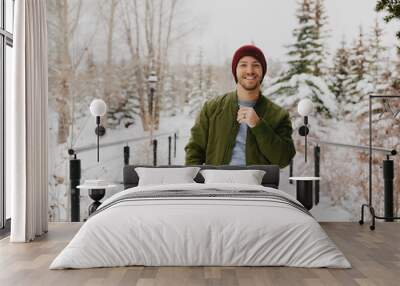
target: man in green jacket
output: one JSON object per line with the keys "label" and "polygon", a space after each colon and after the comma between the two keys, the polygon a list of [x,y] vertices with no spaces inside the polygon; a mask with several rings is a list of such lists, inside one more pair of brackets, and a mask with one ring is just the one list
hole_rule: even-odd
{"label": "man in green jacket", "polygon": [[199,165],[203,164],[212,165],[254,165],[259,164],[263,165],[274,164],[278,165],[282,168],[287,166],[296,153],[292,138],[292,127],[288,112],[271,101],[261,94],[260,86],[267,70],[267,63],[261,50],[253,45],[247,45],[240,48],[235,52],[232,62],[232,72],[236,82],[236,90],[210,100],[205,103],[192,128],[189,143],[185,146],[186,156],[186,165]]}

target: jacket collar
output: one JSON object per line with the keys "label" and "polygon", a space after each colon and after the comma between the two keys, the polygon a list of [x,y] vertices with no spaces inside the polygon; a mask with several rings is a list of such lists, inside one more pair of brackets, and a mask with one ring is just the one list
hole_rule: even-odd
{"label": "jacket collar", "polygon": [[[268,104],[268,100],[263,96],[261,90],[260,93],[256,103],[254,107],[255,110],[258,115],[261,115],[265,113],[266,105]],[[236,90],[229,93],[230,103],[231,103],[230,106],[232,113],[234,116],[235,119],[239,108],[238,101],[237,90]]]}

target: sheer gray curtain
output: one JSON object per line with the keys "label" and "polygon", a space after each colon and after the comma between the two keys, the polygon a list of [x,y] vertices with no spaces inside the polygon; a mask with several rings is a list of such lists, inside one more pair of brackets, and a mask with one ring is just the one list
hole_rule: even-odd
{"label": "sheer gray curtain", "polygon": [[48,227],[48,164],[47,160],[48,144],[48,123],[47,119],[48,99],[47,28],[46,0],[20,0],[15,2],[15,35],[14,50],[13,93],[8,121],[10,141],[10,146],[6,147],[9,152],[10,164],[11,208],[11,233],[10,242],[28,242],[47,231]]}

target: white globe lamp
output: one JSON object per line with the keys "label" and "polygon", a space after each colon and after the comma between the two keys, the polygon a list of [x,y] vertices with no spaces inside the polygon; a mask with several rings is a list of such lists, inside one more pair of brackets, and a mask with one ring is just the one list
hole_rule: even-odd
{"label": "white globe lamp", "polygon": [[298,112],[304,119],[304,125],[299,128],[299,133],[300,135],[305,137],[305,162],[307,162],[307,136],[309,132],[308,123],[308,116],[313,112],[314,108],[313,102],[308,98],[303,98],[305,99],[300,100],[298,104]]}
{"label": "white globe lamp", "polygon": [[99,137],[104,135],[105,134],[105,130],[104,126],[100,125],[100,117],[105,115],[107,110],[107,106],[105,102],[101,99],[95,99],[91,102],[90,107],[90,111],[92,115],[96,118],[96,122],[97,128],[96,126],[95,132],[97,136],[97,162],[99,162]]}

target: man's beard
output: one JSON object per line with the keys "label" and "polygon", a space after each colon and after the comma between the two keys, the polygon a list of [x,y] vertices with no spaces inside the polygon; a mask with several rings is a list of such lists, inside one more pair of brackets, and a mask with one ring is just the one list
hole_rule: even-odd
{"label": "man's beard", "polygon": [[239,83],[245,90],[249,91],[253,91],[259,87],[259,81],[255,81],[255,83],[253,84],[247,84],[245,79],[239,79]]}

